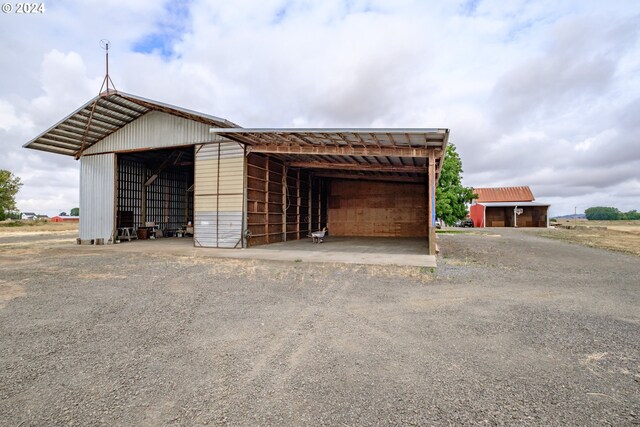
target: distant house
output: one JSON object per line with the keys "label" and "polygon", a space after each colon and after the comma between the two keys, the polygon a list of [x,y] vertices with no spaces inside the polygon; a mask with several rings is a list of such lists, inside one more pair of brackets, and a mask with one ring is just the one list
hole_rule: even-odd
{"label": "distant house", "polygon": [[41,220],[47,220],[49,219],[48,215],[42,215],[38,214],[37,216],[36,214],[36,219]]}
{"label": "distant house", "polygon": [[51,218],[51,222],[67,222],[71,223],[75,222],[79,222],[79,216],[67,216],[69,215],[62,216],[58,215]]}
{"label": "distant house", "polygon": [[21,217],[22,220],[33,220],[36,218],[36,214],[32,212],[22,212]]}
{"label": "distant house", "polygon": [[536,202],[533,194],[528,186],[514,187],[476,188],[473,190],[478,196],[470,208],[470,216],[474,223],[474,227],[548,227],[548,212],[549,204]]}

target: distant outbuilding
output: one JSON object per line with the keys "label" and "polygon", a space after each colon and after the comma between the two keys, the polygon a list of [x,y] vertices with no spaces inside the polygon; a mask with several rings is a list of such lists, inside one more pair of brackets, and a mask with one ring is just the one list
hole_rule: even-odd
{"label": "distant outbuilding", "polygon": [[67,222],[71,223],[75,222],[79,222],[80,217],[78,216],[71,216],[65,215],[67,216],[55,216],[51,218],[51,222]]}
{"label": "distant outbuilding", "polygon": [[514,187],[476,188],[474,190],[478,197],[470,208],[470,215],[475,227],[548,227],[548,212],[549,204],[537,202],[529,186]]}

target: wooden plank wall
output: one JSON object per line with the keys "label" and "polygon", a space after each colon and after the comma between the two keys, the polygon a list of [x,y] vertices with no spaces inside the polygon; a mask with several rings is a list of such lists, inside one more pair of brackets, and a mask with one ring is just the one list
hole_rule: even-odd
{"label": "wooden plank wall", "polygon": [[370,181],[331,180],[328,215],[329,234],[335,236],[373,236],[396,237],[427,237],[427,207],[426,184],[414,184]]}
{"label": "wooden plank wall", "polygon": [[[547,227],[547,207],[525,206],[521,215],[518,215],[517,224],[520,227]],[[486,207],[486,227],[513,227],[513,207]]]}
{"label": "wooden plank wall", "polygon": [[[247,226],[251,233],[250,246],[255,246],[265,244],[305,238],[310,231],[320,229],[326,225],[327,219],[327,199],[324,181],[314,177],[308,172],[302,169],[294,168],[288,168],[278,159],[265,155],[251,153],[247,159]],[[282,179],[286,173],[286,180]]]}
{"label": "wooden plank wall", "polygon": [[486,227],[509,227],[513,226],[512,220],[513,214],[513,208],[495,207],[486,207],[485,213]]}

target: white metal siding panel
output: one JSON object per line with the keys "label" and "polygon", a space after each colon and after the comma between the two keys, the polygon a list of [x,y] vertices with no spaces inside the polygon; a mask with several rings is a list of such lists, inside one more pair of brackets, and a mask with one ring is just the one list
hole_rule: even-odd
{"label": "white metal siding panel", "polygon": [[81,240],[90,240],[102,238],[106,244],[114,233],[114,197],[115,175],[115,154],[104,154],[94,156],[83,156],[79,159],[81,164],[80,183],[80,213],[79,236]]}
{"label": "white metal siding panel", "polygon": [[197,246],[230,248],[241,247],[243,215],[244,169],[244,150],[240,145],[234,142],[204,145],[196,152],[195,169],[195,187],[194,200],[195,209],[194,238]]}
{"label": "white metal siding panel", "polygon": [[123,127],[86,150],[85,154],[91,154],[132,150],[158,148],[193,144],[207,142],[213,142],[223,140],[219,135],[209,133],[210,125],[156,111],[152,111]]}
{"label": "white metal siding panel", "polygon": [[242,218],[242,212],[211,212],[195,211],[195,221],[194,236],[196,246],[207,247],[232,248],[241,248]]}

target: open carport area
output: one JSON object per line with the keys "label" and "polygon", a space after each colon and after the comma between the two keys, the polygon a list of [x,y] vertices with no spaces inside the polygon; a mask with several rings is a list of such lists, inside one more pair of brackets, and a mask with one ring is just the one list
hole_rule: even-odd
{"label": "open carport area", "polygon": [[175,238],[128,242],[103,248],[107,251],[124,252],[150,255],[169,254],[205,259],[218,258],[260,260],[325,263],[388,265],[418,267],[436,267],[436,255],[426,255],[428,243],[424,238],[358,237],[337,237],[328,235],[324,239],[324,243],[312,243],[311,238],[269,244],[233,251],[220,248],[194,248],[191,238]]}
{"label": "open carport area", "polygon": [[[151,242],[135,242],[106,247],[73,245],[73,235],[21,239],[0,237],[0,418],[5,425],[94,425],[441,425],[502,424],[535,425],[635,425],[640,413],[640,284],[640,264],[635,256],[547,240],[519,229],[440,235],[442,249],[435,272],[425,268],[216,258],[184,252],[128,250]],[[181,239],[165,239],[166,248]]]}

